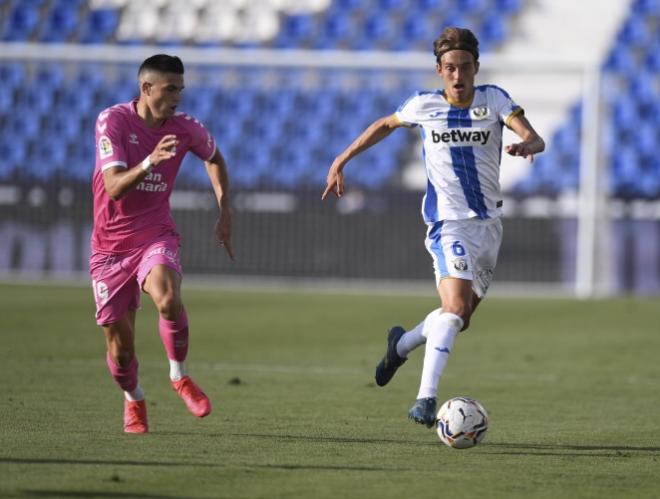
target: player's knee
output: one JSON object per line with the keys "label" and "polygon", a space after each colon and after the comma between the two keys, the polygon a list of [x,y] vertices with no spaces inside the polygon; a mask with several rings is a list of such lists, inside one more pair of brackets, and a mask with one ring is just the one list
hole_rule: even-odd
{"label": "player's knee", "polygon": [[157,299],[156,305],[160,315],[165,319],[169,321],[177,321],[181,313],[182,307],[181,301],[177,295],[173,293],[168,293]]}
{"label": "player's knee", "polygon": [[455,315],[459,317],[463,320],[463,326],[461,330],[462,332],[468,329],[470,323],[470,319],[473,311],[471,304],[467,303],[459,302],[459,303],[443,305],[442,309],[443,313],[450,313]]}

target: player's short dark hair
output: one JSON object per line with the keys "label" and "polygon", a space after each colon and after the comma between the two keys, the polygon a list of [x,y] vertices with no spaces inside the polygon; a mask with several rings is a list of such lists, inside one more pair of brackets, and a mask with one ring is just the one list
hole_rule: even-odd
{"label": "player's short dark hair", "polygon": [[475,63],[479,59],[479,43],[475,35],[469,29],[454,27],[447,27],[434,42],[433,47],[435,56],[439,65],[442,55],[452,50],[464,50],[470,52],[474,57]]}
{"label": "player's short dark hair", "polygon": [[138,77],[147,71],[153,71],[161,73],[165,73],[184,74],[184,67],[180,58],[176,56],[172,56],[164,54],[156,54],[143,61],[138,71]]}

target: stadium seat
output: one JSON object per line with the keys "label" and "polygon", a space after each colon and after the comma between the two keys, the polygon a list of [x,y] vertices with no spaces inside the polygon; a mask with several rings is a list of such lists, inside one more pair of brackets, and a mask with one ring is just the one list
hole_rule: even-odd
{"label": "stadium seat", "polygon": [[77,31],[79,24],[78,5],[74,2],[68,2],[60,0],[53,5],[48,12],[44,26],[41,31],[39,38],[42,42],[68,42]]}
{"label": "stadium seat", "polygon": [[497,15],[487,17],[480,27],[479,33],[480,33],[479,39],[480,39],[481,50],[486,51],[485,46],[498,45],[504,42],[507,36],[507,27],[503,18]]}
{"label": "stadium seat", "polygon": [[83,20],[83,24],[79,38],[80,43],[97,44],[107,42],[113,39],[119,22],[119,14],[117,10],[113,9],[95,9],[89,11],[86,18]]}
{"label": "stadium seat", "polygon": [[26,143],[19,137],[5,135],[0,138],[0,156],[3,160],[0,163],[0,180],[9,180],[15,169],[20,168],[26,160],[27,156],[27,150]]}
{"label": "stadium seat", "polygon": [[314,16],[301,14],[297,15],[286,16],[283,21],[279,34],[273,42],[274,47],[289,48],[296,47],[305,42],[312,39],[315,35],[316,29],[316,22]]}
{"label": "stadium seat", "polygon": [[501,13],[513,14],[521,10],[522,6],[522,0],[495,0],[494,5],[494,10]]}
{"label": "stadium seat", "polygon": [[23,85],[26,78],[25,66],[18,63],[12,63],[2,62],[0,65],[0,86],[14,89]]}
{"label": "stadium seat", "polygon": [[635,0],[632,5],[632,10],[635,14],[644,15],[649,15],[660,16],[660,0]]}
{"label": "stadium seat", "polygon": [[39,5],[34,5],[29,2],[21,2],[13,5],[7,17],[4,29],[3,38],[6,41],[26,41],[30,40],[39,25],[40,19]]}
{"label": "stadium seat", "polygon": [[[467,15],[476,15],[481,16],[484,12],[489,6],[488,0],[456,0],[456,8]],[[493,10],[489,13],[496,16],[498,11]]]}
{"label": "stadium seat", "polygon": [[646,21],[643,16],[631,15],[624,23],[619,32],[617,39],[619,43],[634,47],[642,47],[650,42],[650,34],[646,25]]}
{"label": "stadium seat", "polygon": [[403,49],[407,45],[416,46],[419,44],[430,47],[432,39],[438,34],[434,32],[435,29],[429,17],[418,11],[414,11],[404,18],[401,24],[402,44],[399,46]]}
{"label": "stadium seat", "polygon": [[452,6],[452,0],[413,0],[419,10],[423,12],[430,11],[444,11]]}
{"label": "stadium seat", "polygon": [[654,73],[656,78],[660,75],[660,40],[648,47],[646,58],[644,62],[646,66],[650,71]]}
{"label": "stadium seat", "polygon": [[14,95],[14,90],[12,87],[0,85],[0,118],[4,115],[9,114],[13,106],[15,98]]}
{"label": "stadium seat", "polygon": [[376,9],[382,12],[392,13],[392,11],[397,14],[397,11],[402,11],[409,6],[407,0],[377,0],[376,5]]}
{"label": "stadium seat", "polygon": [[57,136],[51,136],[47,137],[40,137],[40,140],[34,144],[33,151],[31,158],[34,166],[30,169],[40,178],[44,177],[44,173],[47,175],[64,169],[68,159],[67,150],[67,143],[63,141]]}
{"label": "stadium seat", "polygon": [[652,73],[646,71],[642,68],[637,70],[634,76],[630,81],[630,91],[635,98],[639,106],[649,106],[659,99],[658,86]]}
{"label": "stadium seat", "polygon": [[629,73],[633,71],[636,65],[632,54],[626,45],[621,47],[617,47],[616,50],[612,50],[605,60],[603,67],[606,70],[623,74]]}

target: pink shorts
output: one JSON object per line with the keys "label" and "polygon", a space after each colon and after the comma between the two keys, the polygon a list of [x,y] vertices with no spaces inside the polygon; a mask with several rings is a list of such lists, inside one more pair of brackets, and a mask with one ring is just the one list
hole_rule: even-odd
{"label": "pink shorts", "polygon": [[117,321],[124,317],[127,311],[138,309],[140,305],[140,295],[144,281],[153,267],[157,265],[165,265],[182,274],[179,255],[179,236],[166,236],[156,239],[148,244],[144,248],[121,254],[109,254],[92,253],[90,260],[90,271],[96,306],[96,320],[98,325],[106,325]]}

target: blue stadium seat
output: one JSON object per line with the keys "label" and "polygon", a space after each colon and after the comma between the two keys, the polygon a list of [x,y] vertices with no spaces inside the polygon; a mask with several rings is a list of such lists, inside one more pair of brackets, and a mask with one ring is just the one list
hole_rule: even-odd
{"label": "blue stadium seat", "polygon": [[39,6],[26,2],[22,2],[13,5],[7,17],[2,38],[7,41],[28,41],[34,34],[39,24],[40,18]]}
{"label": "blue stadium seat", "polygon": [[646,15],[651,15],[660,16],[660,0],[635,0],[632,5],[632,10],[635,14]]}
{"label": "blue stadium seat", "polygon": [[406,0],[376,0],[376,9],[382,12],[401,11],[409,6]]}
{"label": "blue stadium seat", "polygon": [[440,12],[452,7],[452,0],[413,0],[416,4],[417,8],[423,12],[428,11],[436,11]]}
{"label": "blue stadium seat", "polygon": [[270,168],[264,177],[268,184],[285,189],[291,189],[305,184],[310,168],[314,166],[310,164],[311,148],[306,144],[287,143],[282,145],[272,151],[272,164],[278,166],[275,168]]}
{"label": "blue stadium seat", "polygon": [[431,41],[438,33],[435,33],[435,28],[431,19],[426,15],[418,11],[414,11],[404,18],[401,24],[402,46],[404,48],[407,42],[413,45],[419,42],[430,47]]}
{"label": "blue stadium seat", "polygon": [[136,81],[127,83],[123,82],[117,82],[108,86],[107,91],[108,97],[107,99],[108,105],[112,105],[116,103],[122,103],[129,102],[138,97],[139,88]]}
{"label": "blue stadium seat", "polygon": [[78,12],[80,7],[74,2],[68,2],[59,0],[49,9],[44,26],[40,34],[40,40],[44,42],[65,42],[70,40],[77,31],[80,21]]}
{"label": "blue stadium seat", "polygon": [[354,17],[348,15],[344,12],[337,12],[327,13],[323,21],[321,21],[321,28],[320,33],[314,39],[314,48],[321,49],[335,49],[355,36],[356,28]]}
{"label": "blue stadium seat", "polygon": [[40,128],[42,136],[69,143],[78,140],[94,132],[90,130],[81,130],[79,124],[79,119],[75,116],[71,116],[70,112],[59,110],[55,110],[43,117]]}
{"label": "blue stadium seat", "polygon": [[499,12],[508,14],[515,13],[521,10],[522,6],[522,0],[495,0],[494,9]]}
{"label": "blue stadium seat", "polygon": [[480,28],[480,40],[481,50],[486,51],[485,46],[495,45],[499,45],[504,42],[504,41],[508,35],[506,23],[502,17],[498,15],[487,16]]}
{"label": "blue stadium seat", "polygon": [[631,15],[624,23],[619,32],[617,38],[618,42],[622,44],[634,47],[643,47],[650,42],[651,37],[646,24],[646,19],[640,15]]}
{"label": "blue stadium seat", "polygon": [[333,0],[333,6],[344,11],[348,11],[347,14],[349,14],[351,10],[357,10],[363,6],[363,0]]}
{"label": "blue stadium seat", "polygon": [[641,193],[639,183],[642,173],[640,167],[640,161],[638,156],[633,148],[627,147],[619,150],[612,158],[612,165],[611,186],[614,194],[625,198],[634,197],[638,197]]}
{"label": "blue stadium seat", "polygon": [[[489,5],[488,0],[456,0],[456,8],[467,15],[477,15],[481,16],[488,9]],[[493,9],[489,14],[497,15],[497,11]]]}
{"label": "blue stadium seat", "polygon": [[74,86],[87,90],[99,90],[103,88],[106,82],[104,66],[99,64],[95,64],[93,65],[87,65],[80,69],[75,77]]}
{"label": "blue stadium seat", "polygon": [[68,159],[67,151],[68,147],[66,142],[59,140],[57,136],[52,137],[41,137],[39,141],[33,146],[33,153],[31,157],[32,165],[30,169],[39,178],[43,178],[49,174],[59,171],[63,171],[66,166]]}
{"label": "blue stadium seat", "polygon": [[649,46],[646,57],[644,62],[646,66],[651,72],[655,73],[656,77],[660,74],[660,41],[656,41],[656,43],[650,46]]}
{"label": "blue stadium seat", "polygon": [[17,111],[24,110],[29,113],[40,115],[44,114],[52,108],[53,104],[53,89],[48,87],[28,86],[17,93],[17,98],[15,102],[15,107]]}
{"label": "blue stadium seat", "polygon": [[14,95],[15,92],[13,88],[8,86],[0,85],[0,117],[11,112],[15,98]]}
{"label": "blue stadium seat", "polygon": [[39,120],[35,118],[34,114],[27,112],[29,111],[21,112],[16,111],[7,117],[5,132],[9,135],[15,137],[21,137],[27,140],[33,139],[37,137],[39,132],[40,126]]}
{"label": "blue stadium seat", "polygon": [[0,138],[0,157],[2,157],[2,161],[0,161],[0,179],[5,180],[9,178],[15,169],[19,168],[25,163],[27,156],[27,147],[25,141],[23,141],[21,137],[5,135]]}
{"label": "blue stadium seat", "polygon": [[644,156],[652,157],[658,154],[658,144],[660,144],[660,128],[653,123],[649,121],[648,122],[644,122],[639,125],[634,136],[635,138],[634,146],[639,153]]}
{"label": "blue stadium seat", "polygon": [[631,73],[635,69],[636,65],[633,55],[627,46],[621,46],[610,52],[603,65],[603,69],[623,74]]}
{"label": "blue stadium seat", "polygon": [[274,47],[287,48],[291,48],[299,46],[301,42],[312,39],[316,34],[316,20],[312,15],[300,14],[298,15],[291,15],[284,17],[279,33],[273,42]]}
{"label": "blue stadium seat", "polygon": [[[61,112],[79,116],[89,114],[94,106],[95,94],[96,90],[89,87],[71,85],[63,89],[59,95],[55,105],[56,109]],[[103,109],[98,109],[99,112]]]}
{"label": "blue stadium seat", "polygon": [[92,177],[95,166],[95,148],[93,140],[84,140],[78,142],[75,147],[71,148],[68,153],[67,163],[62,170],[67,176],[73,180],[81,182],[90,182]]}
{"label": "blue stadium seat", "polygon": [[631,79],[630,84],[630,91],[634,96],[639,106],[649,106],[658,100],[658,88],[653,74],[642,69],[638,69],[635,74]]}
{"label": "blue stadium seat", "polygon": [[83,24],[79,38],[80,43],[97,44],[107,42],[113,38],[119,22],[119,12],[114,9],[94,9],[89,11],[87,17],[83,20]]}
{"label": "blue stadium seat", "polygon": [[56,91],[62,88],[65,84],[65,75],[61,65],[55,64],[42,64],[37,69],[33,77],[33,81],[36,86],[41,89],[51,89],[51,91]]}
{"label": "blue stadium seat", "polygon": [[368,16],[365,20],[356,48],[361,50],[368,49],[381,48],[379,44],[389,44],[396,35],[395,28],[391,17],[385,14],[376,11]]}
{"label": "blue stadium seat", "polygon": [[12,63],[2,62],[0,65],[0,86],[4,87],[15,88],[21,87],[24,83],[26,79],[25,66],[18,63]]}

